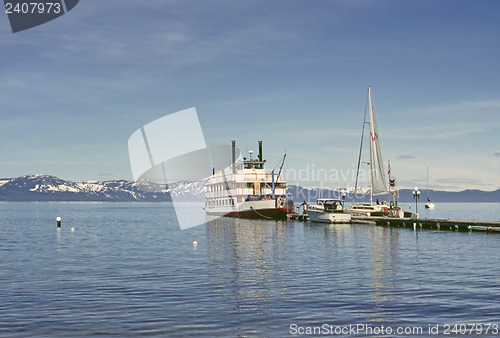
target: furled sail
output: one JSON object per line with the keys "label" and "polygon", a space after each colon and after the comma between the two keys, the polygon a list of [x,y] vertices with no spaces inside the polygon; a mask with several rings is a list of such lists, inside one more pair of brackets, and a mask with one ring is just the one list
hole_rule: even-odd
{"label": "furled sail", "polygon": [[380,147],[378,134],[377,129],[377,124],[375,119],[373,107],[370,87],[368,88],[369,106],[370,136],[370,160],[371,182],[371,194],[374,195],[386,194],[389,192],[386,183],[385,173],[383,163]]}

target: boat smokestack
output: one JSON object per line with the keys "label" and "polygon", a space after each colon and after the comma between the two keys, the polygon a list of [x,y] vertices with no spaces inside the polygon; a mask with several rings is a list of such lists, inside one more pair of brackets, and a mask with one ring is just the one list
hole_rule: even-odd
{"label": "boat smokestack", "polygon": [[258,156],[260,162],[261,161],[263,160],[262,153],[262,141],[258,141],[259,147],[259,152]]}
{"label": "boat smokestack", "polygon": [[235,145],[236,141],[234,140],[232,140],[232,173],[235,174],[236,172],[236,167],[235,163],[236,159],[235,158],[235,154],[236,150],[235,149]]}

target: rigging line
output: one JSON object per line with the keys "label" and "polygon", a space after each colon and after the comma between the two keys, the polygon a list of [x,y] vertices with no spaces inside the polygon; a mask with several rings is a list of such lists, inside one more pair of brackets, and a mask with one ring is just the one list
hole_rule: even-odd
{"label": "rigging line", "polygon": [[[278,161],[274,167],[273,166],[273,171],[275,171],[281,163],[281,167],[283,165],[282,162],[282,160],[278,160]],[[284,153],[286,157],[286,149],[284,152]]]}
{"label": "rigging line", "polygon": [[[282,160],[280,159],[273,168],[273,171],[277,169],[281,164]],[[286,152],[285,153],[286,155]]]}
{"label": "rigging line", "polygon": [[362,150],[364,137],[367,111],[368,103],[368,98],[367,96],[365,107],[364,117],[363,121],[362,134],[361,138],[359,155],[358,160],[356,176],[354,192],[353,197],[353,205],[355,202],[355,196],[356,198],[358,180],[359,172],[360,167]]}
{"label": "rigging line", "polygon": [[277,180],[279,180],[282,170],[282,168],[283,168],[286,157],[287,154],[285,153],[283,158],[281,164],[278,175],[277,176]]}
{"label": "rigging line", "polygon": [[250,209],[255,212],[255,213],[261,217],[268,219],[272,219],[274,218],[266,216],[262,214],[261,214],[257,211],[251,206],[250,205]]}

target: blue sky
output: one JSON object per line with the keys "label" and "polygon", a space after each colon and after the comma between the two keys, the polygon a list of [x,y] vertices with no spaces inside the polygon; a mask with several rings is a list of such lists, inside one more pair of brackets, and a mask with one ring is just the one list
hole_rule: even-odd
{"label": "blue sky", "polygon": [[483,0],[480,6],[471,1],[252,1],[82,0],[71,12],[49,23],[15,34],[11,33],[6,15],[0,15],[1,77],[0,177],[15,177],[27,174],[44,173],[75,180],[132,179],[127,150],[128,137],[138,128],[162,116],[195,106],[208,144],[229,144],[234,138],[243,151],[256,150],[257,140],[264,140],[264,153],[272,169],[287,151],[286,172],[313,171],[321,168],[342,173],[340,179],[324,178],[324,186],[353,186],[351,172],[357,160],[367,87],[371,85],[379,129],[383,158],[391,161],[392,172],[401,187],[426,186],[426,170],[429,166],[431,188],[450,190],[473,188],[492,190],[500,188],[500,45],[497,40],[500,33],[500,2]]}

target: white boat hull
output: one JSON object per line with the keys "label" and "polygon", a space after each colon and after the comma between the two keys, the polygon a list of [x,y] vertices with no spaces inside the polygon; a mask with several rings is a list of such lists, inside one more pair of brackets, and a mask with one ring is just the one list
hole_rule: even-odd
{"label": "white boat hull", "polygon": [[346,213],[347,212],[353,215],[356,219],[360,217],[362,218],[369,217],[391,217],[395,218],[416,217],[414,213],[409,212],[405,212],[401,207],[396,206],[378,205],[363,205],[361,204],[353,206],[351,209],[346,209]]}
{"label": "white boat hull", "polygon": [[351,214],[347,213],[338,213],[319,211],[312,210],[308,210],[308,214],[310,221],[314,222],[333,223],[348,223],[350,222],[352,217]]}
{"label": "white boat hull", "polygon": [[435,204],[431,202],[427,202],[425,205],[425,208],[428,209],[435,209]]}
{"label": "white boat hull", "polygon": [[384,204],[377,204],[373,205],[367,204],[357,204],[359,205],[354,205],[350,208],[352,209],[347,209],[346,212],[356,215],[365,216],[373,216],[377,217],[384,216],[388,216],[389,214],[389,206]]}

